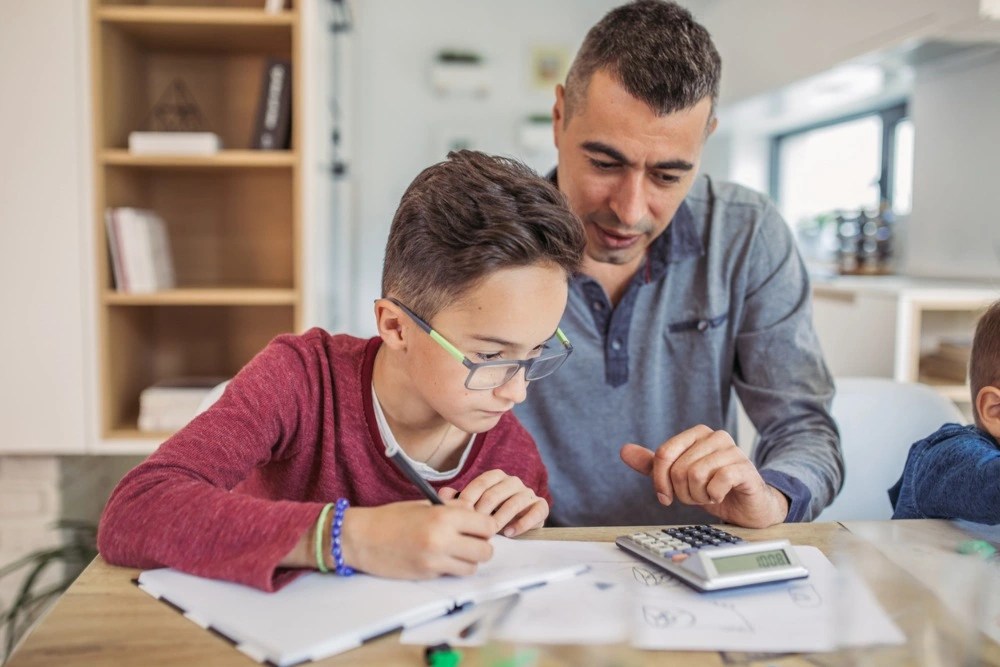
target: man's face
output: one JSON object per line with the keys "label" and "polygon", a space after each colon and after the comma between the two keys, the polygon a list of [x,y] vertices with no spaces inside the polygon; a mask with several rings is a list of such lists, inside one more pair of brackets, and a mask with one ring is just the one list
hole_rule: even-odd
{"label": "man's face", "polygon": [[[546,343],[559,349],[561,343],[552,338],[565,308],[568,291],[566,273],[560,268],[550,263],[500,270],[490,275],[465,293],[460,301],[440,311],[431,318],[429,324],[471,361],[518,360],[540,356]],[[424,332],[412,326],[411,343],[407,360],[408,371],[425,403],[447,421],[468,433],[482,432],[495,426],[503,414],[525,399],[527,387],[523,368],[506,384],[491,390],[469,390],[463,385],[470,371]]]}
{"label": "man's face", "polygon": [[554,111],[555,144],[558,150],[558,182],[572,209],[584,223],[587,239],[585,266],[594,262],[637,268],[649,244],[665,230],[690,188],[696,174],[704,141],[714,126],[708,127],[712,101],[707,96],[691,108],[659,117],[643,102],[631,96],[604,71],[596,71],[589,83],[583,104],[578,105],[568,123],[564,124],[565,112],[564,90],[559,86]]}

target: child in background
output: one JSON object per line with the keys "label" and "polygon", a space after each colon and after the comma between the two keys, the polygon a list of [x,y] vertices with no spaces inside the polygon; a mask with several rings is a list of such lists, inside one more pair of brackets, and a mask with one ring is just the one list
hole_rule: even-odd
{"label": "child in background", "polygon": [[1000,401],[1000,300],[989,308],[977,325],[971,352],[969,373],[975,420],[975,425],[946,424],[932,435],[911,446],[901,478],[888,492],[895,511],[893,519],[930,518],[959,519],[988,524],[1000,524]]}
{"label": "child in background", "polygon": [[[509,410],[524,399],[528,382],[554,372],[573,348],[557,328],[567,301],[568,278],[578,267],[585,243],[582,228],[556,188],[517,162],[462,150],[421,173],[404,193],[390,229],[383,271],[383,296],[374,307],[379,336],[366,340],[313,329],[303,334],[278,336],[232,379],[221,398],[122,479],[107,504],[99,527],[98,548],[109,563],[141,568],[171,567],[198,575],[275,591],[307,567],[347,575],[355,569],[383,577],[412,578],[470,574],[493,554],[488,539],[499,531],[510,537],[542,525],[548,513],[547,474],[533,441]],[[386,456],[397,447],[446,502],[432,506]]]}

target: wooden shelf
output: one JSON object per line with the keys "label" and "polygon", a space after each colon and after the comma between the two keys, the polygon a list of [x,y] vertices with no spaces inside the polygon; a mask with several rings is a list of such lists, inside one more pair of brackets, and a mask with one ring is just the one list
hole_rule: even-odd
{"label": "wooden shelf", "polygon": [[239,8],[172,7],[154,6],[105,6],[98,9],[97,16],[102,25],[118,30],[148,48],[207,52],[218,51],[290,52],[295,12],[267,13],[263,9]]}
{"label": "wooden shelf", "polygon": [[133,154],[124,149],[108,149],[101,152],[101,161],[106,166],[124,166],[158,168],[194,168],[217,169],[242,168],[290,168],[294,166],[297,158],[294,152],[286,150],[274,151],[252,150],[224,150],[212,155],[142,155]]}
{"label": "wooden shelf", "polygon": [[103,299],[105,304],[116,306],[247,306],[267,306],[296,305],[298,297],[296,290],[273,288],[182,288],[142,294],[132,294],[109,291],[104,293]]}
{"label": "wooden shelf", "polygon": [[132,6],[117,5],[99,7],[97,17],[103,22],[122,23],[164,24],[230,26],[263,25],[272,25],[293,26],[295,13],[288,10],[278,12],[268,12],[262,8],[216,7],[183,7],[138,5]]}
{"label": "wooden shelf", "polygon": [[971,403],[970,387],[966,384],[958,384],[951,380],[942,378],[938,378],[922,374],[919,377],[919,382],[930,386],[943,395],[953,401]]}

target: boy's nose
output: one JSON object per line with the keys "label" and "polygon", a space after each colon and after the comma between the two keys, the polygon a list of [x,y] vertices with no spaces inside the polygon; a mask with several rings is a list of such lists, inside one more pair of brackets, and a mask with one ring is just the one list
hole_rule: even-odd
{"label": "boy's nose", "polygon": [[494,390],[496,396],[512,401],[515,405],[525,401],[528,382],[525,378],[526,372],[524,368],[520,368],[512,378],[502,385]]}

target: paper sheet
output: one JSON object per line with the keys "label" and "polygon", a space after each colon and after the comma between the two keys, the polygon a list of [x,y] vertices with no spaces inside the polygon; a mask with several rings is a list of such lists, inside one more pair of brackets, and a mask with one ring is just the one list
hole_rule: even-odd
{"label": "paper sheet", "polygon": [[[626,642],[643,649],[784,652],[809,652],[834,650],[841,647],[904,643],[905,637],[882,610],[868,588],[852,574],[839,572],[815,547],[795,547],[810,575],[808,579],[714,593],[697,593],[663,571],[628,554],[609,543],[551,542],[553,549],[560,549],[568,560],[587,562],[591,569],[580,576],[524,593],[520,603],[491,635],[494,640],[527,643],[562,643],[585,644]],[[465,643],[457,637],[458,630],[476,618],[476,609],[405,630],[401,642],[425,644],[444,640],[459,646]],[[481,637],[473,643],[482,644],[489,637]]]}

